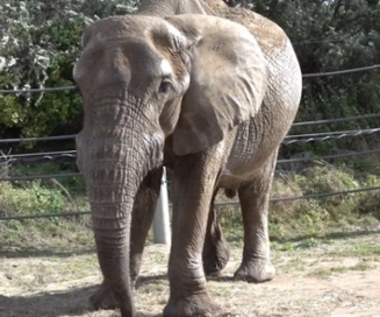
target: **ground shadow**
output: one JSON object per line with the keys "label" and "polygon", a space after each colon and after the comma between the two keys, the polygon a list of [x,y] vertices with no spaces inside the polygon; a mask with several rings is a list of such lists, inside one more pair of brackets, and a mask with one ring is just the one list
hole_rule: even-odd
{"label": "ground shadow", "polygon": [[[55,292],[53,293],[45,292],[30,296],[22,296],[8,297],[0,295],[0,316],[13,317],[47,317],[70,316],[76,316],[83,315],[92,311],[88,303],[88,298],[96,291],[98,286],[90,286],[83,288],[78,288],[61,292]],[[163,316],[160,314],[143,314],[138,312],[136,317],[158,317]]]}
{"label": "ground shadow", "polygon": [[47,317],[52,317],[66,315],[68,316],[73,315],[79,315],[84,313],[89,310],[88,300],[89,296],[95,292],[97,286],[90,286],[92,287],[79,288],[61,292],[53,292],[55,293],[44,292],[30,296],[18,296],[12,297],[0,296],[0,316],[17,317],[30,317],[34,316]]}

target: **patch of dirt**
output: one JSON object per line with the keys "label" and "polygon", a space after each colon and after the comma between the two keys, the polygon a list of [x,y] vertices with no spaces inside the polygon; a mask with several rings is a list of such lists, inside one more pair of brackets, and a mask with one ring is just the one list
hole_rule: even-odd
{"label": "patch of dirt", "polygon": [[[380,232],[351,236],[346,236],[322,242],[318,241],[315,245],[306,248],[296,247],[302,245],[295,242],[291,250],[273,250],[273,259],[278,272],[273,281],[258,285],[232,280],[232,276],[239,264],[241,250],[233,247],[231,259],[222,277],[209,280],[208,284],[210,293],[214,301],[220,305],[220,311],[215,317],[239,316],[260,317],[317,317],[380,317],[380,256],[379,252],[380,240]],[[95,254],[58,256],[20,257],[20,254],[9,254],[0,258],[0,317],[114,317],[119,316],[118,311],[104,311],[92,312],[88,310],[88,298],[95,290],[101,279]],[[146,248],[142,272],[137,289],[137,300],[138,316],[160,317],[169,295],[169,288],[166,275],[168,255],[168,247],[153,245]]]}

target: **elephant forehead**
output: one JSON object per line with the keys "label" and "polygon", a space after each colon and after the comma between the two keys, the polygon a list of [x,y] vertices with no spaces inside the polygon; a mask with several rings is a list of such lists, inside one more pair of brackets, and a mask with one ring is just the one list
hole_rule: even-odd
{"label": "elephant forehead", "polygon": [[117,70],[123,68],[128,69],[133,72],[145,70],[143,72],[147,74],[149,73],[154,76],[159,76],[171,74],[172,69],[170,63],[148,42],[140,39],[130,38],[132,39],[126,38],[121,39],[112,37],[113,38],[102,38],[101,35],[95,37],[100,39],[93,45],[88,46],[84,58],[93,60],[94,66],[100,67],[104,70],[108,68]]}
{"label": "elephant forehead", "polygon": [[152,31],[157,31],[174,35],[178,37],[182,37],[181,33],[174,27],[161,18],[153,16],[133,15],[128,15],[124,16],[116,16],[103,19],[96,22],[89,27],[89,33],[96,34],[100,34],[102,38],[124,38],[127,36],[132,36],[142,38],[150,38]]}
{"label": "elephant forehead", "polygon": [[138,76],[142,76],[144,74],[149,77],[156,77],[169,76],[173,71],[171,64],[152,44],[147,41],[141,40],[137,42],[133,43],[124,43],[123,48],[124,55],[125,55],[129,62],[130,68],[133,74],[135,72]]}
{"label": "elephant forehead", "polygon": [[[83,87],[91,85],[85,82],[91,77],[92,86],[107,85],[122,83],[124,86],[128,86],[132,89],[138,89],[147,85],[156,78],[168,76],[175,74],[184,73],[173,59],[168,32],[171,25],[161,19],[150,17],[135,17],[116,17],[102,20],[96,23],[86,31],[82,39],[84,48],[80,58],[74,69],[74,78],[77,82],[81,82]],[[163,40],[166,45],[158,45],[157,37]],[[178,33],[178,30],[171,33]]]}
{"label": "elephant forehead", "polygon": [[150,17],[134,15],[128,15],[124,16],[115,16],[102,19],[97,21],[89,27],[94,33],[101,32],[104,36],[109,37],[119,36],[121,37],[128,33],[137,35],[138,34],[140,35],[144,33],[146,29],[150,29],[154,25],[160,23],[160,19],[155,17]]}

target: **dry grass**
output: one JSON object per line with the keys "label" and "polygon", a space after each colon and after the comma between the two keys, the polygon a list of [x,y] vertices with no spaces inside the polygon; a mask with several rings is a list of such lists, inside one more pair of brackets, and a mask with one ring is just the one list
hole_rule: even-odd
{"label": "dry grass", "polygon": [[[239,264],[241,249],[233,246],[231,259],[222,277],[209,280],[208,285],[213,300],[219,304],[220,310],[214,317],[241,316],[257,317],[340,316],[380,316],[380,300],[378,296],[380,289],[380,257],[379,253],[380,237],[380,228],[376,231],[343,233],[327,236],[313,243],[304,240],[288,241],[288,245],[275,243],[273,257],[278,273],[273,281],[259,285],[232,280],[231,276]],[[36,257],[24,257],[19,252],[9,253],[0,260],[0,316],[15,317],[61,317],[65,316],[82,317],[115,317],[120,315],[117,311],[106,311],[92,312],[88,310],[87,299],[95,290],[101,279],[95,254],[91,252],[82,254],[47,254]],[[142,271],[137,290],[137,298],[138,316],[160,316],[169,295],[169,287],[166,275],[168,255],[168,248],[164,246],[152,245],[146,248]]]}

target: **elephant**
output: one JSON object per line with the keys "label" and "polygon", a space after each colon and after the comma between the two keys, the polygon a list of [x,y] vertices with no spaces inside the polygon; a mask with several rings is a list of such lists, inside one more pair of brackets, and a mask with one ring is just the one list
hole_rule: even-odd
{"label": "elephant", "polygon": [[275,271],[270,259],[270,248],[267,224],[269,196],[279,147],[294,119],[300,102],[302,85],[300,68],[290,41],[279,26],[254,12],[242,9],[230,9],[222,0],[145,0],[136,14],[111,17],[97,21],[86,29],[82,37],[82,52],[73,69],[73,77],[82,95],[84,112],[83,128],[77,137],[77,164],[84,177],[90,202],[93,227],[98,258],[104,282],[91,300],[95,308],[118,306],[122,317],[135,316],[134,287],[140,268],[143,249],[158,197],[163,166],[169,168],[173,176],[173,199],[172,242],[168,267],[170,296],[164,311],[164,316],[206,316],[217,309],[207,290],[205,272],[212,273],[221,269],[227,261],[227,253],[213,207],[216,192],[223,187],[228,195],[239,194],[244,224],[244,246],[242,263],[234,276],[253,282],[263,282],[273,278]]}

